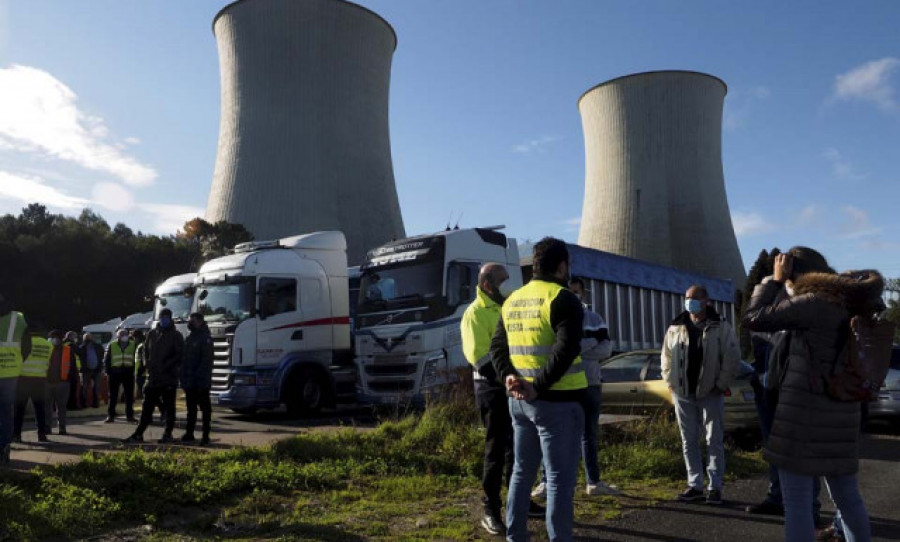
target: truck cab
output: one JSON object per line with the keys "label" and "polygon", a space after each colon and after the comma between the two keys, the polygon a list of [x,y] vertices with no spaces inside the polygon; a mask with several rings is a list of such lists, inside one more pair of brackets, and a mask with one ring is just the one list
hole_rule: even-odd
{"label": "truck cab", "polygon": [[203,314],[210,329],[214,346],[214,364],[211,394],[214,402],[241,413],[274,408],[284,404],[292,414],[313,413],[324,406],[353,399],[355,376],[351,347],[346,242],[342,232],[318,232],[272,241],[243,243],[235,247],[234,254],[211,260],[202,266],[194,279],[194,311]]}
{"label": "truck cab", "polygon": [[360,287],[355,319],[356,362],[359,372],[357,399],[360,403],[372,405],[408,403],[422,405],[429,394],[456,380],[460,370],[468,370],[469,366],[462,353],[460,326],[461,317],[477,293],[479,267],[485,263],[494,262],[505,265],[515,288],[523,284],[516,241],[499,232],[502,226],[485,228],[456,229],[394,241],[370,251],[365,262],[360,268]]}
{"label": "truck cab", "polygon": [[195,273],[187,273],[170,277],[157,287],[154,293],[154,307],[151,326],[152,328],[159,320],[160,311],[165,308],[170,309],[176,329],[186,337],[188,333],[187,326],[187,321],[192,310]]}

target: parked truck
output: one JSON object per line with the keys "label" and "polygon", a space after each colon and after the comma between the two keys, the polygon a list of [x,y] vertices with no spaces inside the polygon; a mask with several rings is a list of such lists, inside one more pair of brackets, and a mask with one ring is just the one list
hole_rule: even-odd
{"label": "parked truck", "polygon": [[213,402],[241,413],[284,406],[293,414],[316,412],[324,406],[353,400],[356,374],[353,362],[350,322],[348,273],[345,238],[341,232],[318,232],[276,240],[244,243],[236,246],[233,254],[212,260],[203,265],[194,278],[195,289],[193,310],[203,314],[211,332],[214,345],[214,364],[211,394]]}
{"label": "parked truck", "polygon": [[515,287],[521,286],[522,280],[517,243],[500,231],[503,226],[484,228],[456,229],[394,241],[370,251],[360,270],[360,287],[355,319],[356,363],[359,371],[358,402],[372,405],[407,403],[422,404],[428,394],[456,378],[461,370],[469,367],[462,353],[460,323],[463,313],[476,294],[479,268],[485,261],[504,264]]}
{"label": "parked truck", "polygon": [[192,311],[195,273],[187,273],[169,277],[156,288],[154,294],[154,307],[150,327],[154,327],[158,321],[161,309],[167,308],[172,311],[173,322],[182,335],[187,336],[187,320]]}

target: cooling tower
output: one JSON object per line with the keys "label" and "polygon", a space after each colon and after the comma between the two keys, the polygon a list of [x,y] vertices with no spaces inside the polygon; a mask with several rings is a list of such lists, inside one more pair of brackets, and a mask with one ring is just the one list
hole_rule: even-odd
{"label": "cooling tower", "polygon": [[245,225],[260,241],[320,230],[341,230],[346,234],[350,264],[361,263],[367,250],[405,235],[393,174],[389,136],[388,105],[391,63],[397,40],[392,27],[378,15],[355,4],[339,0],[239,0],[223,8],[213,20],[213,31],[218,44],[221,84],[221,121],[216,163],[206,216],[209,221],[224,220]]}
{"label": "cooling tower", "polygon": [[578,103],[583,122],[586,162],[585,194],[579,241],[580,245],[719,278],[731,278],[737,288],[744,284],[746,276],[733,228],[726,195],[721,158],[721,130],[724,98],[728,89],[722,80],[706,74],[680,71],[660,71],[625,76],[602,83],[583,94]]}

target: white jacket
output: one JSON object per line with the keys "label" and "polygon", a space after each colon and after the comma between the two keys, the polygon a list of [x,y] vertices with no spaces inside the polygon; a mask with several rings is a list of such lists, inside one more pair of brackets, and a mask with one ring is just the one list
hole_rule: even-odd
{"label": "white jacket", "polygon": [[[712,318],[702,334],[702,342],[703,360],[699,375],[696,393],[696,398],[701,399],[707,396],[715,389],[723,391],[730,386],[738,372],[741,353],[737,337],[732,326],[726,321]],[[661,354],[662,376],[676,395],[683,396],[690,395],[687,385],[687,370],[689,335],[684,319],[691,317],[685,312],[675,319],[668,329],[663,344]]]}

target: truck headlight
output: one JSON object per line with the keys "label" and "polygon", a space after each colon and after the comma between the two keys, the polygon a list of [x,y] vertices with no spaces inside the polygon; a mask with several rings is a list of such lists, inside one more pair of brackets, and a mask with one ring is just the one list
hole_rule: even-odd
{"label": "truck headlight", "polygon": [[426,359],[423,369],[422,387],[426,387],[433,386],[438,379],[438,364],[445,359],[442,353],[441,355],[433,356]]}

